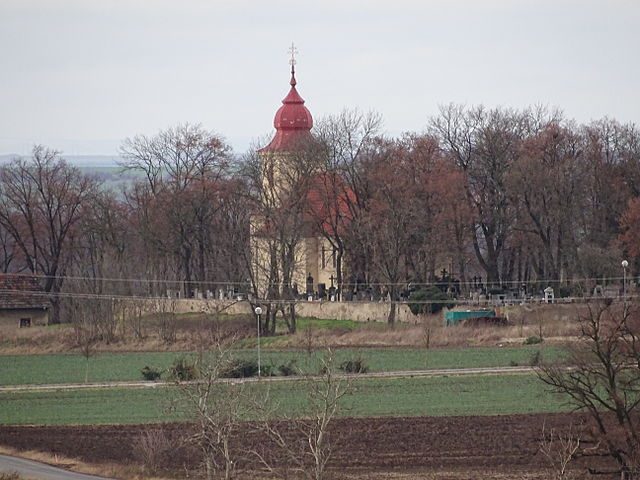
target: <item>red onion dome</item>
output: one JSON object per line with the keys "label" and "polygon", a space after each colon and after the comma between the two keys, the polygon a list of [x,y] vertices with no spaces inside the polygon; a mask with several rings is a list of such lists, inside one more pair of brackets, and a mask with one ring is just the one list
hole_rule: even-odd
{"label": "red onion dome", "polygon": [[296,86],[295,71],[292,65],[290,85],[291,89],[282,101],[282,105],[275,114],[274,121],[274,126],[276,129],[276,133],[272,140],[261,152],[283,152],[295,150],[296,146],[309,141],[311,137],[310,131],[313,125],[313,121],[311,113],[304,105],[304,101],[297,91]]}

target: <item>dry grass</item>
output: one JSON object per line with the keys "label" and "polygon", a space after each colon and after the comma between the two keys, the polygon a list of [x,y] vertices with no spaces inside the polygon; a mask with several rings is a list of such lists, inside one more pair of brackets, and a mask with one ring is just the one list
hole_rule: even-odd
{"label": "dry grass", "polygon": [[[442,315],[430,315],[418,318],[414,324],[398,324],[394,327],[370,328],[368,324],[363,324],[363,328],[352,330],[335,331],[331,329],[318,329],[314,331],[314,338],[318,345],[376,347],[380,346],[401,347],[425,347],[428,339],[429,347],[464,347],[521,344],[529,337],[541,335],[547,343],[562,343],[575,340],[579,332],[577,319],[587,310],[584,305],[529,305],[509,307],[499,313],[508,318],[509,324],[505,326],[486,325],[482,326],[451,326],[447,327],[443,325]],[[277,342],[278,346],[293,348],[304,348],[308,336],[304,330],[295,335],[287,337]]]}
{"label": "dry grass", "polygon": [[168,477],[145,476],[142,467],[134,465],[127,466],[116,464],[89,464],[76,459],[40,451],[20,451],[4,446],[0,446],[0,453],[6,455],[23,458],[43,463],[56,467],[76,472],[110,478],[124,478],[132,480],[166,480]]}
{"label": "dry grass", "polygon": [[[115,339],[109,342],[98,342],[95,347],[96,352],[167,351],[192,351],[200,347],[204,348],[217,344],[218,339],[231,336],[241,338],[254,335],[253,322],[249,317],[240,315],[220,320],[213,319],[205,315],[186,314],[178,316],[175,322],[175,336],[170,342],[163,339],[157,319],[151,316],[145,320],[145,334],[143,338],[136,338],[130,328],[120,326]],[[8,355],[62,353],[78,350],[76,335],[72,324],[63,324],[48,326],[35,326],[28,328],[19,328],[13,325],[9,326],[5,325],[0,326],[0,354]]]}
{"label": "dry grass", "polygon": [[[505,326],[490,325],[470,327],[463,326],[445,327],[441,315],[416,317],[414,323],[400,323],[391,328],[383,324],[363,323],[361,328],[350,329],[326,327],[313,329],[313,340],[316,345],[362,347],[425,347],[428,339],[429,347],[463,347],[520,344],[528,337],[542,335],[547,343],[572,341],[578,334],[577,318],[587,310],[585,305],[525,305],[505,308],[499,313],[508,318],[509,324]],[[175,338],[170,342],[163,340],[157,317],[150,316],[145,321],[145,338],[135,338],[129,328],[120,329],[115,341],[96,345],[96,352],[167,351],[191,351],[198,348],[213,345],[220,336],[232,335],[238,339],[255,336],[253,319],[246,316],[228,316],[219,320],[213,320],[205,315],[189,314],[178,316],[175,321]],[[0,326],[0,354],[62,353],[76,350],[74,330],[70,324],[52,326],[38,326],[20,329],[14,326]],[[309,341],[309,333],[301,328],[298,333],[274,338],[269,345],[273,348],[305,348]]]}

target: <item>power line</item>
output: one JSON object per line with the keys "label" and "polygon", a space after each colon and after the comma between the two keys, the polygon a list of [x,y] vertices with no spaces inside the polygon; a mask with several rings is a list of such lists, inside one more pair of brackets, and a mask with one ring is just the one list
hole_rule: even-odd
{"label": "power line", "polygon": [[[343,282],[342,287],[357,286],[377,286],[381,287],[394,286],[406,287],[411,286],[440,286],[444,284],[451,285],[477,286],[510,285],[516,286],[538,284],[568,285],[585,282],[606,283],[624,281],[625,276],[612,276],[610,277],[580,277],[562,280],[556,279],[509,280],[494,282],[489,282],[468,280],[467,282],[440,280],[425,282],[406,281],[396,282]],[[231,280],[223,281],[169,279],[127,278],[60,275],[54,275],[14,273],[10,274],[0,274],[0,278],[3,275],[35,278],[47,280],[52,279],[72,281],[80,281],[103,282],[177,285],[177,286],[190,285],[252,286],[252,282]],[[635,276],[627,275],[625,280],[630,281]],[[281,286],[282,282],[269,284],[273,286]]]}

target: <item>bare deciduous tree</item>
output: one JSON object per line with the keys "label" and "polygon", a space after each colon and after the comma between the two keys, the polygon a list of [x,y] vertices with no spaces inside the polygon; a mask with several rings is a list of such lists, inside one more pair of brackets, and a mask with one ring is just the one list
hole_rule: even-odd
{"label": "bare deciduous tree", "polygon": [[302,418],[288,418],[282,422],[275,422],[270,411],[260,426],[275,445],[282,456],[272,463],[262,452],[254,452],[266,468],[275,474],[286,477],[290,469],[302,473],[308,480],[322,480],[327,478],[327,466],[332,454],[332,441],[330,435],[330,425],[340,410],[343,398],[351,392],[351,381],[336,374],[335,360],[332,351],[327,349],[321,360],[321,373],[319,377],[310,377],[307,381],[308,395],[306,408]]}
{"label": "bare deciduous tree", "polygon": [[219,473],[227,480],[234,478],[238,459],[234,455],[231,444],[237,434],[241,423],[254,404],[244,387],[244,383],[222,382],[224,372],[229,370],[232,359],[229,344],[218,343],[214,350],[199,355],[196,365],[199,376],[197,380],[178,384],[180,396],[179,401],[187,416],[196,423],[196,431],[187,441],[196,445],[201,452],[207,479],[211,480]]}
{"label": "bare deciduous tree", "polygon": [[253,214],[251,220],[252,241],[251,250],[245,257],[250,271],[254,295],[261,299],[266,311],[260,328],[264,333],[271,334],[275,333],[275,319],[278,311],[282,312],[290,333],[296,332],[295,294],[294,283],[299,284],[304,280],[296,277],[300,270],[303,248],[303,239],[313,235],[308,215],[308,195],[313,178],[318,168],[315,143],[305,143],[285,156],[268,153],[260,155],[257,151],[248,154],[242,171],[250,186]]}
{"label": "bare deciduous tree", "polygon": [[[341,299],[344,281],[343,274],[343,262],[348,249],[354,253],[359,250],[366,250],[367,243],[362,233],[357,228],[361,215],[365,209],[368,196],[365,187],[360,166],[372,142],[381,131],[382,117],[374,112],[363,113],[357,110],[344,110],[337,115],[325,117],[319,121],[315,128],[315,134],[320,147],[318,151],[320,168],[323,173],[316,188],[320,202],[310,212],[318,230],[330,244],[336,254],[336,269],[337,297]],[[367,268],[363,265],[356,265],[354,260],[364,258],[359,255],[352,255],[350,267],[351,271],[358,270],[360,274]]]}
{"label": "bare deciduous tree", "polygon": [[77,225],[83,214],[83,210],[91,204],[90,200],[97,192],[98,183],[64,161],[58,152],[41,146],[36,146],[30,159],[15,159],[0,169],[0,225],[10,234],[21,253],[26,266],[31,272],[46,276],[44,283],[45,291],[50,292],[53,309],[50,319],[51,324],[59,322],[60,302],[59,296],[70,261]]}
{"label": "bare deciduous tree", "polygon": [[139,435],[137,440],[134,445],[134,452],[138,458],[142,461],[144,468],[154,475],[168,459],[175,450],[175,445],[166,434],[162,427],[148,427]]}
{"label": "bare deciduous tree", "polygon": [[193,281],[205,282],[215,280],[210,271],[212,262],[217,262],[216,249],[211,248],[217,233],[213,228],[220,210],[224,209],[223,197],[227,194],[227,174],[230,157],[230,148],[221,136],[205,130],[200,126],[186,124],[162,131],[152,137],[140,136],[125,140],[121,149],[124,160],[121,165],[126,169],[143,172],[146,177],[146,183],[138,184],[129,194],[130,201],[135,209],[143,209],[140,226],[146,230],[146,237],[153,240],[153,244],[176,258],[180,275],[184,278],[185,293],[189,295],[193,292]]}
{"label": "bare deciduous tree", "polygon": [[572,476],[569,467],[570,463],[575,459],[579,452],[581,439],[579,434],[575,430],[572,424],[567,431],[563,432],[555,431],[552,427],[548,432],[543,424],[542,435],[539,447],[540,451],[546,458],[554,473],[555,480],[569,480]]}
{"label": "bare deciduous tree", "polygon": [[640,432],[637,421],[640,402],[640,319],[636,305],[632,308],[607,301],[589,305],[589,314],[580,319],[581,333],[579,346],[572,351],[565,365],[543,365],[538,372],[541,380],[558,392],[567,396],[572,405],[588,414],[594,426],[592,434],[619,466],[622,480],[638,478],[640,463]]}

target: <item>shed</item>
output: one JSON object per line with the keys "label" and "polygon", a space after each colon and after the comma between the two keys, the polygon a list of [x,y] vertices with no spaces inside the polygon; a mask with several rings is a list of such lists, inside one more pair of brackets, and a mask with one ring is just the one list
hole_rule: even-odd
{"label": "shed", "polygon": [[446,311],[444,315],[445,319],[445,326],[455,325],[465,320],[475,318],[493,318],[497,316],[495,310],[485,309],[481,309],[479,310],[456,310]]}
{"label": "shed", "polygon": [[15,325],[21,327],[28,327],[34,325],[46,325],[48,321],[50,303],[37,277],[31,275],[11,274],[0,274],[0,325]]}

